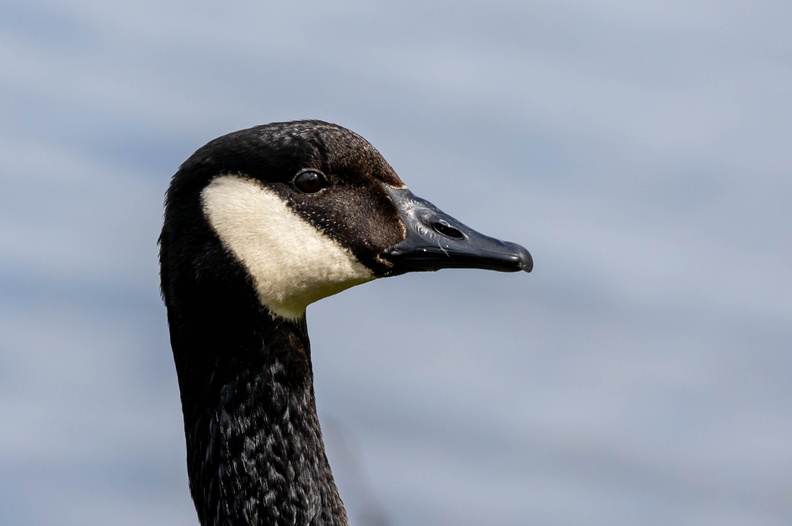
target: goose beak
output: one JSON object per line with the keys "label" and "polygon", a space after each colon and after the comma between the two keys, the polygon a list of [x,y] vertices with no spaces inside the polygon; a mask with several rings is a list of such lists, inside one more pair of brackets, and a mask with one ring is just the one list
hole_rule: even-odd
{"label": "goose beak", "polygon": [[394,188],[387,185],[383,185],[396,207],[406,230],[406,239],[382,252],[381,257],[394,265],[394,273],[400,273],[414,271],[431,271],[446,268],[474,268],[510,272],[522,271],[529,272],[533,269],[533,260],[527,249],[518,244],[499,240],[481,234],[440,210],[431,203],[414,195],[407,188]]}

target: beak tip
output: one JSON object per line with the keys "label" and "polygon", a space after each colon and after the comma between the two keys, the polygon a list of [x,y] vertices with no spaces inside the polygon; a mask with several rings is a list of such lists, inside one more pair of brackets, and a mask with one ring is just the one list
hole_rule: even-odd
{"label": "beak tip", "polygon": [[524,247],[520,245],[515,243],[507,242],[506,244],[513,250],[519,258],[519,270],[524,271],[530,273],[533,269],[534,266],[533,259],[529,251]]}

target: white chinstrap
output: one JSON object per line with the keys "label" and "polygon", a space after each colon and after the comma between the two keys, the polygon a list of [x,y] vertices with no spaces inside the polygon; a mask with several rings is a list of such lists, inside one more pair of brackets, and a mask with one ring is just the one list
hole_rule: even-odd
{"label": "white chinstrap", "polygon": [[295,320],[303,315],[308,304],[374,278],[372,271],[359,262],[350,251],[324,234],[297,214],[276,194],[254,179],[236,175],[217,176],[201,193],[204,214],[225,247],[242,263],[253,279],[259,299],[273,314]]}

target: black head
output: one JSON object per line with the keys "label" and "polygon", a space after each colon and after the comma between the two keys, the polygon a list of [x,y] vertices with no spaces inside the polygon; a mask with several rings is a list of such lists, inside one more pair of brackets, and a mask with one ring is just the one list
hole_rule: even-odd
{"label": "black head", "polygon": [[532,269],[532,259],[525,248],[483,236],[411,194],[379,152],[359,135],[339,126],[316,120],[264,125],[228,134],[212,141],[194,153],[176,172],[167,195],[161,254],[163,289],[166,299],[175,283],[229,283],[243,279],[269,311],[288,318],[300,317],[308,303],[370,279],[417,270],[433,270],[449,267],[470,267],[509,271]]}

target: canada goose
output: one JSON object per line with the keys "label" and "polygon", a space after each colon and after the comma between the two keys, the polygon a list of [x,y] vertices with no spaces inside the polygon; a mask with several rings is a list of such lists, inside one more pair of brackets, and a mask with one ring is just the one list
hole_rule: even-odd
{"label": "canada goose", "polygon": [[161,281],[182,402],[191,493],[202,525],[345,525],[348,521],[326,457],[315,407],[310,349],[305,316],[307,304],[374,278],[453,267],[530,272],[533,259],[524,247],[483,236],[411,193],[374,147],[357,134],[339,126],[314,120],[264,125],[225,135],[200,148],[179,168],[169,187],[160,244]]}

